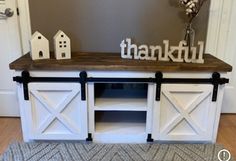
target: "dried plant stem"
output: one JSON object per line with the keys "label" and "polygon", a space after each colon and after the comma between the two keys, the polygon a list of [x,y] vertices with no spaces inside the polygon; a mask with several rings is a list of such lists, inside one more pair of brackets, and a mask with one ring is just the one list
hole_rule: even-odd
{"label": "dried plant stem", "polygon": [[198,10],[197,9],[196,13],[193,14],[195,15],[190,16],[189,23],[190,24],[191,24],[193,20],[198,14],[201,8],[206,0],[201,0],[203,1],[200,1],[198,8],[197,6]]}

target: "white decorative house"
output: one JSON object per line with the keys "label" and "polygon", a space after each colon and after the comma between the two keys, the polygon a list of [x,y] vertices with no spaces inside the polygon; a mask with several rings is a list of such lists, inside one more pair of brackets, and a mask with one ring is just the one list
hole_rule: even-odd
{"label": "white decorative house", "polygon": [[54,37],[54,46],[55,58],[58,59],[71,59],[71,51],[70,38],[62,31],[60,29]]}
{"label": "white decorative house", "polygon": [[42,34],[37,31],[32,35],[32,37],[30,41],[31,52],[31,56],[33,60],[44,59],[49,59],[50,57],[49,46],[49,42]]}

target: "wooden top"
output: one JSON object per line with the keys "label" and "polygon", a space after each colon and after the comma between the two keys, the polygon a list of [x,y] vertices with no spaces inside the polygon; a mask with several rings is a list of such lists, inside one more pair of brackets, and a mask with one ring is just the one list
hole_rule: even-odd
{"label": "wooden top", "polygon": [[183,63],[170,62],[156,61],[136,60],[130,59],[122,59],[119,53],[96,53],[74,52],[71,59],[67,60],[57,60],[53,58],[46,60],[39,60],[33,61],[30,56],[30,54],[27,54],[21,57],[10,64],[10,69],[19,70],[52,70],[56,71],[63,70],[83,70],[87,71],[92,70],[101,70],[132,71],[141,71],[154,72],[158,71],[167,72],[191,72],[189,71],[196,72],[228,72],[232,71],[232,66],[224,62],[209,54],[204,54],[205,64]]}

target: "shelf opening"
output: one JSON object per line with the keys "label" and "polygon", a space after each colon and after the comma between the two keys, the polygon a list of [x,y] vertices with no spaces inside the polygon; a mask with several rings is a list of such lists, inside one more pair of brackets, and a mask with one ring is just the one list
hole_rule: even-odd
{"label": "shelf opening", "polygon": [[144,83],[96,83],[94,84],[95,88],[95,97],[98,98],[147,98],[148,84]]}
{"label": "shelf opening", "polygon": [[146,132],[146,112],[144,111],[95,111],[95,131],[96,133],[113,134],[142,134]]}
{"label": "shelf opening", "polygon": [[95,101],[95,107],[97,107],[97,110],[116,110],[135,111],[146,111],[147,109],[148,86],[148,84],[142,83],[141,83],[95,83],[94,85]]}

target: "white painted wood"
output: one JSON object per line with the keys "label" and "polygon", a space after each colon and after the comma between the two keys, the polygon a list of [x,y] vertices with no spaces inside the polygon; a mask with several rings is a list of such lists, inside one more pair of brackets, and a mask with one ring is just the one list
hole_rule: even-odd
{"label": "white painted wood", "polygon": [[[224,20],[227,25],[226,24],[224,28],[222,28],[226,31],[227,35],[226,39],[227,43],[225,47],[225,49],[223,59],[224,60],[229,63],[233,66],[233,71],[230,75],[230,84],[227,85],[225,89],[225,93],[224,95],[222,112],[225,113],[236,113],[236,102],[235,98],[236,92],[236,69],[235,71],[236,63],[236,58],[235,54],[236,50],[235,44],[236,40],[236,35],[235,30],[236,26],[236,22],[235,18],[236,14],[236,2],[232,0],[229,1],[231,2],[226,3],[225,1],[226,5],[224,12],[226,12],[226,19]],[[223,39],[221,36],[219,39]]]}
{"label": "white painted wood", "polygon": [[128,99],[122,98],[99,98],[95,99],[95,105],[94,109],[96,110],[100,110],[105,111],[103,110],[118,111],[147,111],[147,99],[129,98]]}
{"label": "white painted wood", "polygon": [[[112,120],[113,118],[108,119],[110,120],[104,121],[105,120],[99,121],[99,120],[95,123],[95,127],[93,135],[94,136],[94,140],[95,142],[112,143],[123,143],[128,142],[137,143],[141,143],[145,142],[147,137],[146,128],[146,122],[141,121],[140,123],[139,118],[131,119],[134,115],[130,115],[129,118],[125,118],[125,121],[121,119],[117,121]],[[112,117],[124,117],[120,115],[116,116],[113,115]],[[104,112],[103,116],[107,114],[105,113]],[[130,118],[132,121],[129,121]]]}
{"label": "white painted wood", "polygon": [[32,35],[32,37],[30,41],[31,55],[31,57],[33,60],[48,59],[50,58],[49,47],[49,42],[42,34],[37,31]]}
{"label": "white painted wood", "polygon": [[155,140],[172,141],[207,141],[211,142],[213,133],[213,127],[215,119],[215,113],[216,107],[211,103],[213,86],[211,85],[187,85],[167,84],[162,85],[161,97],[161,101],[155,104],[153,116],[153,137]]}
{"label": "white painted wood", "polygon": [[[89,77],[108,78],[150,78],[155,78],[155,73],[151,72],[147,72],[127,71],[87,71],[88,78]],[[61,77],[63,74],[63,77],[79,77],[79,73],[82,71],[30,71],[30,75],[34,77]],[[194,73],[187,72],[179,73],[173,72],[169,72],[167,73],[163,73],[163,77],[166,78],[211,78],[212,76],[212,72]],[[222,77],[228,78],[228,74],[226,73],[220,73]],[[16,74],[17,75],[21,75],[21,71],[17,71]]]}
{"label": "white painted wood", "polygon": [[[158,140],[160,137],[160,114],[161,116],[160,107],[160,101],[155,101],[157,100],[153,99],[152,115],[152,138],[156,140]],[[155,83],[154,85],[154,89],[157,89],[155,88],[157,87]],[[154,93],[153,97],[155,97],[155,93]],[[155,90],[153,91],[155,92]]]}
{"label": "white painted wood", "polygon": [[19,116],[19,110],[18,106],[19,107],[17,98],[16,91],[6,90],[0,90],[0,101],[1,103],[0,116]]}
{"label": "white painted wood", "polygon": [[209,19],[208,28],[207,40],[206,51],[209,53],[211,53],[221,59],[225,60],[226,62],[230,61],[232,62],[233,61],[232,57],[232,53],[227,52],[228,48],[232,48],[230,43],[234,43],[229,39],[233,40],[232,37],[234,37],[233,29],[234,29],[232,25],[234,25],[235,28],[235,24],[234,15],[235,14],[234,7],[235,4],[233,0],[224,1],[222,0],[215,1],[217,0],[215,0],[211,2]]}
{"label": "white painted wood", "polygon": [[16,91],[16,86],[14,82],[12,80],[13,74],[14,76],[14,71],[9,70],[9,63],[21,56],[21,45],[19,27],[18,18],[16,13],[16,9],[17,5],[15,0],[8,1],[6,0],[0,2],[0,12],[4,12],[6,8],[10,8],[10,9],[15,12],[13,16],[5,19],[0,18],[0,73],[0,99],[1,105],[0,112],[0,116],[5,116],[9,117],[14,116],[19,116],[19,109]]}
{"label": "white painted wood", "polygon": [[[130,38],[126,38],[126,39],[122,41],[120,45],[121,49],[121,57],[125,59],[149,60],[151,60],[156,61],[158,56],[158,61],[171,61],[176,62],[197,63],[204,63],[203,56],[204,42],[198,42],[199,47],[200,46],[199,50],[198,57],[196,56],[197,54],[197,47],[191,47],[192,55],[190,58],[189,53],[189,48],[185,46],[187,45],[186,41],[180,41],[178,46],[170,46],[169,44],[169,40],[163,40],[164,48],[162,50],[162,46],[158,45],[154,46],[142,45],[132,44]],[[173,56],[174,51],[178,53],[177,57]],[[151,50],[151,55],[149,55],[149,50]],[[164,53],[164,55],[162,58],[162,53]]]}
{"label": "white painted wood", "polygon": [[88,77],[92,77],[105,78],[146,78],[155,77],[155,73],[151,72],[143,72],[127,71],[88,71],[87,73]]}
{"label": "white painted wood", "polygon": [[[235,44],[236,40],[235,35],[236,37],[235,29],[236,25],[236,21],[235,19],[236,13],[235,8],[236,10],[236,5],[235,1],[231,0],[224,2],[224,16],[221,16],[225,18],[221,21],[223,21],[224,27],[222,24],[222,36],[221,36],[218,38],[222,41],[221,42],[225,41],[225,44],[224,49],[222,45],[218,48],[222,47],[224,50],[221,54],[221,58],[227,62],[235,67],[236,63],[235,59],[236,59],[235,53],[236,49]],[[232,74],[234,75],[235,70],[234,69]],[[220,55],[220,50],[219,53]],[[231,77],[233,77],[232,75]]]}
{"label": "white painted wood", "polygon": [[54,46],[55,58],[59,60],[62,59],[70,59],[71,57],[71,44],[70,39],[63,31],[59,30],[56,35],[55,35],[53,39],[54,39]]}
{"label": "white painted wood", "polygon": [[223,99],[222,110],[221,112],[224,113],[236,113],[236,103],[235,101],[236,91],[235,87],[236,85],[229,85],[225,87],[225,91]]}
{"label": "white painted wood", "polygon": [[[88,77],[109,78],[151,78],[149,77],[155,78],[155,73],[151,72],[146,72],[128,71],[87,71]],[[183,72],[179,73],[173,72],[165,72],[167,73],[163,73],[163,77],[166,78],[211,78],[212,76],[212,72],[199,72],[201,73],[195,72],[197,73],[189,72]],[[228,77],[227,73],[220,73],[222,77],[224,77],[228,78]]]}
{"label": "white painted wood", "polygon": [[[127,142],[140,143],[146,142],[148,132],[151,133],[152,115],[153,91],[154,91],[153,84],[149,84],[147,90],[147,98],[125,98],[119,93],[123,93],[119,90],[116,90],[108,92],[106,90],[105,93],[110,93],[116,98],[95,98],[94,87],[94,83],[88,83],[88,94],[89,122],[89,132],[92,133],[93,139],[95,142],[112,143],[123,143]],[[121,119],[114,122],[109,122],[111,121],[106,122],[102,121],[103,122],[95,122],[95,111],[128,111],[126,112],[133,111],[146,111],[146,121],[141,123],[139,121],[135,122],[136,121],[129,122],[129,118],[125,121]],[[124,91],[129,92],[135,94],[135,89],[129,89],[130,91]],[[104,94],[101,96],[106,96],[110,94]]]}
{"label": "white painted wood", "polygon": [[146,122],[146,130],[147,134],[151,134],[152,132],[153,115],[153,109],[154,105],[153,107],[154,104],[153,104],[156,92],[155,93],[156,89],[153,83],[149,83],[148,85],[147,106]]}
{"label": "white painted wood", "polygon": [[220,24],[220,31],[219,31],[217,47],[216,51],[217,57],[228,62],[227,59],[232,57],[227,57],[231,55],[231,53],[226,52],[228,51],[227,48],[229,47],[228,43],[230,43],[229,40],[229,34],[232,34],[229,31],[230,28],[232,9],[233,0],[229,0],[227,1],[223,1],[222,6],[222,10]]}
{"label": "white painted wood", "polygon": [[215,115],[214,113],[215,117],[213,132],[213,135],[212,142],[215,143],[217,138],[218,130],[220,119],[222,108],[224,108],[224,105],[222,105],[225,88],[225,85],[220,85],[222,86],[219,86],[218,90],[218,94],[217,99],[218,101],[213,103],[213,106],[217,107],[216,108]]}
{"label": "white painted wood", "polygon": [[98,97],[93,96],[95,101],[93,107],[96,110],[102,110],[123,111],[121,110],[130,111],[147,111],[147,95],[144,99],[143,93],[147,92],[145,90],[144,92],[137,89],[104,89],[102,94]]}
{"label": "white painted wood", "polygon": [[[209,20],[207,37],[206,52],[210,53],[227,62],[233,66],[233,68],[236,66],[236,58],[235,54],[236,50],[235,44],[236,40],[236,35],[235,30],[236,26],[236,22],[235,18],[236,14],[236,2],[233,0],[224,1],[222,0],[213,0],[211,2]],[[235,81],[236,77],[235,78],[236,73],[234,69],[233,70],[233,72],[227,76],[230,78],[230,84],[227,85],[225,89],[225,95],[223,103],[222,112],[225,113],[236,113],[236,102],[234,98],[236,94],[236,79]]]}
{"label": "white painted wood", "polygon": [[139,133],[135,135],[133,134],[122,134],[124,135],[116,134],[105,134],[95,133],[93,140],[93,142],[98,143],[120,143],[118,144],[123,143],[146,143],[146,139],[147,135],[146,133],[139,134]]}
{"label": "white painted wood", "polygon": [[94,136],[94,142],[103,143],[145,143],[147,137],[145,123],[112,123],[102,122],[100,123],[96,123],[96,130],[93,136]]}
{"label": "white painted wood", "polygon": [[210,54],[217,56],[217,50],[218,40],[220,29],[221,20],[222,8],[224,0],[212,0],[210,6],[209,13],[208,28],[206,44],[206,49],[204,50],[208,53],[212,53]]}
{"label": "white painted wood", "polygon": [[[66,77],[79,77],[79,75],[80,71],[30,71],[30,75],[33,77],[63,77],[61,76]],[[21,75],[21,71],[17,71],[16,73],[17,75]]]}
{"label": "white painted wood", "polygon": [[30,135],[29,137],[30,131],[30,124],[28,124],[32,121],[30,120],[29,119],[31,114],[30,101],[25,101],[24,99],[23,88],[23,84],[17,83],[17,91],[19,103],[20,110],[21,122],[22,131],[23,135],[23,139],[25,142],[29,142],[30,140]]}
{"label": "white painted wood", "polygon": [[95,133],[113,134],[119,134],[117,135],[128,134],[133,134],[133,135],[142,133],[141,134],[145,133],[146,129],[146,124],[144,123],[135,123],[123,122],[113,122],[115,123],[107,122],[98,122],[100,123],[96,123],[96,126]]}
{"label": "white painted wood", "polygon": [[[224,86],[220,86],[217,102],[211,102],[213,85],[175,84],[163,84],[162,87],[161,101],[155,101],[156,91],[156,85],[151,82],[148,86],[148,94],[144,101],[138,102],[142,99],[132,98],[125,102],[121,91],[116,89],[109,92],[115,97],[110,100],[105,97],[107,93],[95,99],[94,88],[94,83],[89,82],[85,88],[88,89],[87,96],[87,101],[81,101],[81,95],[76,93],[80,85],[79,83],[29,83],[30,97],[30,101],[24,101],[23,96],[22,85],[18,84],[18,92],[20,101],[24,141],[37,140],[85,140],[88,132],[92,134],[93,140],[100,143],[146,143],[147,135],[151,133],[153,138],[160,141],[184,141],[215,142],[217,134],[223,95]],[[95,112],[105,112],[103,116],[109,115],[106,111],[120,112],[121,111],[127,112],[146,113],[146,119],[133,116],[122,118],[124,115],[117,115],[114,121],[95,120]],[[42,71],[32,71],[30,75],[39,77],[46,76],[59,76],[74,77],[79,75],[79,72],[67,71],[62,72]],[[165,76],[173,78],[193,78],[199,76],[202,78],[210,78],[212,73],[203,73],[203,75],[192,73],[164,73]],[[67,107],[68,103],[76,109],[82,110],[81,107],[85,107],[83,110],[83,116],[79,116],[80,112],[76,112],[63,114]],[[147,76],[147,74],[140,72],[118,72],[124,77],[130,73],[130,77],[141,76]],[[104,75],[112,78],[111,72],[90,72],[90,76],[94,74],[99,77]],[[139,96],[135,90],[131,88],[130,91],[124,91],[135,94],[133,96]],[[84,132],[83,137],[81,137],[80,132]],[[72,98],[77,100],[73,104]],[[77,121],[71,121],[77,118]],[[20,72],[15,73],[20,75]],[[226,76],[224,72],[222,75]],[[132,119],[130,121],[125,119]]]}
{"label": "white painted wood", "polygon": [[95,131],[95,123],[94,119],[95,121],[94,107],[95,103],[93,102],[95,102],[94,95],[94,83],[90,82],[88,84],[88,125],[89,133],[93,134]]}
{"label": "white painted wood", "polygon": [[[24,139],[25,141],[32,140],[85,140],[87,136],[87,105],[86,101],[81,101],[80,84],[76,83],[29,83],[29,91],[30,101],[21,100],[21,115],[23,122],[26,122],[23,128]],[[31,104],[27,104],[28,101]]]}
{"label": "white painted wood", "polygon": [[30,52],[30,46],[29,41],[31,38],[31,24],[30,20],[29,5],[29,1],[27,0],[17,0],[17,1],[19,12],[20,13],[18,17],[19,17],[20,31],[21,39],[22,49],[22,53],[25,54],[29,52]]}

